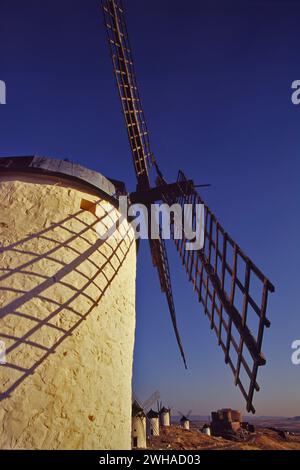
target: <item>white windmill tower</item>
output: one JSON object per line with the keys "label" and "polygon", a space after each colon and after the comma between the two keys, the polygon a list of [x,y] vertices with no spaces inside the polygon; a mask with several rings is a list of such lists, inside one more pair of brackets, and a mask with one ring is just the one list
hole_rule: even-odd
{"label": "white windmill tower", "polygon": [[132,406],[132,449],[141,448],[147,448],[146,433],[146,415],[143,409],[135,399]]}
{"label": "white windmill tower", "polygon": [[202,428],[202,434],[204,434],[208,436],[211,436],[211,428],[209,424],[204,424]]}
{"label": "white windmill tower", "polygon": [[147,434],[149,437],[152,436],[159,436],[159,413],[151,409],[147,414]]}
{"label": "white windmill tower", "polygon": [[147,412],[155,401],[157,401],[160,397],[159,391],[156,391],[143,403],[138,399],[135,393],[133,393],[133,397],[134,401],[132,407],[132,448],[147,448],[147,441],[146,436],[159,435],[159,429],[157,435],[157,426],[155,423],[154,418],[149,418]]}
{"label": "white windmill tower", "polygon": [[169,427],[170,425],[171,408],[170,407],[166,408],[165,406],[162,406],[162,402],[158,403],[158,408],[160,423],[161,426],[165,427]]}
{"label": "white windmill tower", "polygon": [[190,428],[190,420],[189,418],[191,414],[192,410],[191,410],[185,415],[179,411],[180,412],[178,412],[181,417],[180,422],[181,427],[184,429],[189,430]]}

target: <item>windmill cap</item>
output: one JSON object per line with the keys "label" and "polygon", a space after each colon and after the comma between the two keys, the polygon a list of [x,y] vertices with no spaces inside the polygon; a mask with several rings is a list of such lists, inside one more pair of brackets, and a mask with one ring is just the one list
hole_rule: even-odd
{"label": "windmill cap", "polygon": [[181,420],[179,421],[189,421],[189,420],[186,416],[182,416]]}
{"label": "windmill cap", "polygon": [[160,413],[169,413],[170,411],[170,409],[165,407],[163,407],[162,409],[161,407]]}
{"label": "windmill cap", "polygon": [[150,418],[158,418],[159,414],[159,413],[154,411],[154,410],[151,409],[147,414],[147,417]]}
{"label": "windmill cap", "polygon": [[4,157],[0,157],[0,174],[13,175],[18,174],[37,175],[40,177],[46,177],[54,179],[76,183],[81,185],[102,196],[114,198],[118,191],[118,187],[121,183],[113,180],[113,182],[98,172],[91,170],[66,159],[59,159],[33,155],[35,156]]}
{"label": "windmill cap", "polygon": [[132,416],[145,416],[144,410],[141,407],[137,402],[138,401],[134,401],[132,405]]}

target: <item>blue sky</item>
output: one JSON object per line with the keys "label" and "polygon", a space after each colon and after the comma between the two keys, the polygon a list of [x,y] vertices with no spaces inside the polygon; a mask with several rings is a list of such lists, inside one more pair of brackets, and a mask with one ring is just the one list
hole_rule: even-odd
{"label": "blue sky", "polygon": [[[299,247],[300,107],[291,103],[291,82],[300,78],[299,43],[300,2],[296,1],[258,1],[142,0],[126,0],[127,17],[138,77],[153,150],[167,179],[175,180],[179,167],[198,183],[211,183],[213,187],[202,190],[202,195],[226,229],[276,286],[276,293],[270,297],[269,316],[273,326],[265,334],[264,351],[268,361],[259,374],[261,389],[253,401],[259,415],[300,415],[300,368],[291,364],[291,342],[300,338],[299,285],[300,252]],[[0,155],[42,155],[69,159],[126,182],[128,189],[133,190],[135,185],[133,168],[113,76],[99,2],[95,0],[2,0],[0,6],[0,79],[7,83],[7,105],[0,107]],[[137,323],[134,374],[134,388],[142,400],[158,388],[166,403],[184,412],[190,409],[203,415],[214,409],[227,406],[244,409],[243,400],[233,384],[231,373],[224,364],[223,356],[187,281],[171,245],[170,259],[178,320],[189,366],[188,372],[182,366],[168,315],[165,299],[160,295],[156,274],[152,268],[147,243],[143,242],[139,253],[137,291]]]}

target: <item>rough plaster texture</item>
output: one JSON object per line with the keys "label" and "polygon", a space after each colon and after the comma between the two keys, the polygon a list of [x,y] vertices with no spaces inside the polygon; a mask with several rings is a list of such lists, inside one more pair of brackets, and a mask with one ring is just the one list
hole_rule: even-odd
{"label": "rough plaster texture", "polygon": [[[100,240],[98,233],[103,233],[118,216],[117,210],[107,202],[73,188],[27,181],[8,181],[1,179],[0,184],[0,240],[3,248],[0,253],[0,339],[5,340],[7,365],[0,365],[0,448],[51,449],[129,449],[131,445],[131,386],[135,320],[135,289],[136,251],[132,228],[126,222],[106,241]],[[91,202],[90,210],[81,209],[83,199]]]}

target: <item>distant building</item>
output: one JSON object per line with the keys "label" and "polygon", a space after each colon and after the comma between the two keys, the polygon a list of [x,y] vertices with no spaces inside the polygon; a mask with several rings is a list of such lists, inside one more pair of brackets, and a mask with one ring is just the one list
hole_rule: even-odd
{"label": "distant building", "polygon": [[147,448],[146,435],[146,416],[143,410],[135,400],[132,406],[132,448]]}
{"label": "distant building", "polygon": [[242,419],[242,415],[240,411],[229,409],[222,409],[211,413],[212,420],[211,425],[211,429],[213,436],[224,436],[229,433],[235,433],[239,431],[241,427]]}
{"label": "distant building", "polygon": [[211,429],[209,425],[208,424],[204,424],[204,426],[202,428],[202,433],[206,435],[211,436]]}
{"label": "distant building", "polygon": [[169,427],[170,425],[170,409],[165,407],[164,407],[160,409],[159,414],[160,422],[161,426],[165,427]]}
{"label": "distant building", "polygon": [[188,418],[184,416],[182,416],[182,418],[180,420],[180,425],[185,429],[189,430],[190,428],[190,422]]}
{"label": "distant building", "polygon": [[150,436],[159,436],[159,413],[154,411],[151,409],[147,414],[147,435]]}

